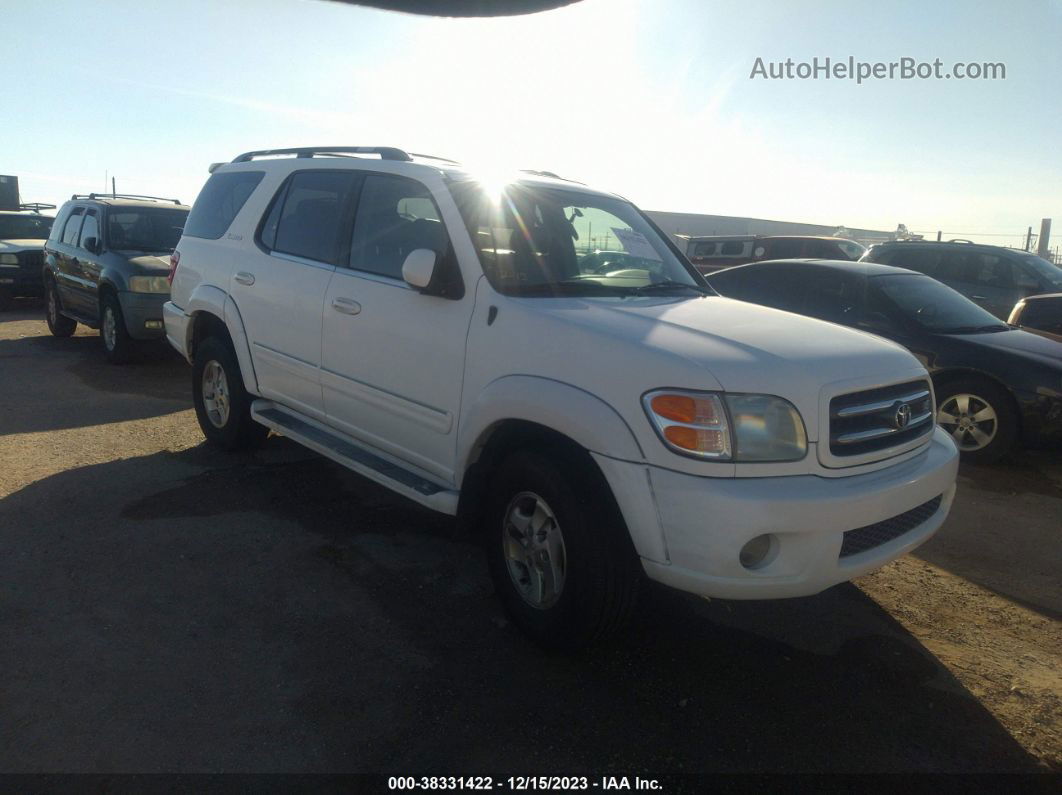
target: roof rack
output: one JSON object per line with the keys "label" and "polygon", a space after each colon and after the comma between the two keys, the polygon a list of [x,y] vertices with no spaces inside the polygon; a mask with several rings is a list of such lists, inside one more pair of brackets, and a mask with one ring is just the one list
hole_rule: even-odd
{"label": "roof rack", "polygon": [[393,147],[341,146],[334,147],[302,147],[266,150],[258,150],[244,153],[233,159],[231,163],[249,162],[258,157],[263,157],[281,155],[294,155],[299,158],[311,158],[317,155],[340,155],[377,154],[382,160],[405,161],[411,161],[412,157],[403,150]]}
{"label": "roof rack", "polygon": [[43,210],[57,209],[55,204],[41,203],[19,203],[19,211],[31,211],[38,214]]}
{"label": "roof rack", "polygon": [[134,194],[100,193],[91,193],[89,194],[76,194],[72,195],[71,200],[80,200],[84,199],[91,200],[126,199],[155,201],[171,203],[178,205],[182,204],[179,199]]}
{"label": "roof rack", "polygon": [[410,156],[420,158],[440,161],[454,165],[461,165],[458,161],[443,157],[420,153],[409,153]]}

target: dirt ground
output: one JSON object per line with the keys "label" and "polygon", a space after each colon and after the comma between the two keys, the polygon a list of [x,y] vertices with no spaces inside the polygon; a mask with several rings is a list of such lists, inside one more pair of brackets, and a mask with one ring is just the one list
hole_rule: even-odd
{"label": "dirt ground", "polygon": [[1062,770],[1062,467],[1056,453],[1021,454],[991,469],[963,467],[954,511],[940,533],[914,554],[871,575],[811,598],[770,602],[707,602],[654,586],[631,633],[613,644],[574,656],[545,655],[506,622],[493,596],[480,552],[451,519],[421,509],[278,436],[251,455],[229,455],[204,447],[190,404],[190,368],[160,345],[126,368],[107,366],[94,331],[60,341],[49,336],[38,305],[23,303],[0,322],[0,772],[375,772],[390,775],[661,775],[689,772],[1041,772]]}

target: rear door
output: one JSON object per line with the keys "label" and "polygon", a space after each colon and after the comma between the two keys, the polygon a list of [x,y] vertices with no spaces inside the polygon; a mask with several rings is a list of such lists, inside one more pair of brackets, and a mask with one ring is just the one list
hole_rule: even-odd
{"label": "rear door", "polygon": [[[447,268],[456,280],[460,277],[440,207],[449,198],[440,180],[433,190],[415,179],[383,173],[368,173],[361,190],[346,263],[335,270],[324,303],[321,380],[328,419],[336,428],[447,481],[453,481],[453,464],[467,332],[474,301],[473,289],[454,288],[452,298],[421,294],[402,279],[401,267],[411,250],[427,248],[437,252],[437,268]],[[450,226],[461,223],[455,214]]]}
{"label": "rear door", "polygon": [[229,290],[243,318],[261,394],[313,417],[324,419],[320,380],[322,308],[326,290],[338,262],[346,260],[348,221],[358,172],[347,170],[309,169],[292,173],[274,196],[257,236],[259,247],[242,246],[243,255],[235,265]]}
{"label": "rear door", "polygon": [[56,269],[56,280],[63,307],[77,314],[84,316],[88,315],[85,297],[87,290],[84,276],[82,272],[78,246],[86,207],[79,205],[73,208],[67,217],[55,245]]}

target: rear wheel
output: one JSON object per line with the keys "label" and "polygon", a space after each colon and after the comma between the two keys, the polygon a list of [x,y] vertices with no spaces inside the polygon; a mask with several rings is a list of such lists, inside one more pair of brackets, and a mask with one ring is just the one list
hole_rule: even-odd
{"label": "rear wheel", "polygon": [[119,301],[114,293],[108,292],[102,296],[100,303],[100,335],[108,360],[113,364],[123,364],[129,361],[133,353],[134,343],[127,330]]}
{"label": "rear wheel", "polygon": [[269,429],[253,420],[250,411],[252,396],[245,390],[237,358],[229,340],[212,335],[197,346],[193,366],[193,401],[200,427],[208,441],[228,451],[255,447],[267,437]]}
{"label": "rear wheel", "polygon": [[482,528],[495,588],[513,622],[538,643],[548,648],[578,648],[613,634],[625,625],[633,611],[642,576],[627,530],[606,486],[590,470],[591,464],[572,461],[570,455],[520,450],[504,460],[492,480]]}
{"label": "rear wheel", "polygon": [[61,314],[62,305],[54,279],[49,278],[46,287],[46,321],[49,329],[53,336],[63,338],[71,336],[76,329],[77,322]]}
{"label": "rear wheel", "polygon": [[1018,414],[1010,396],[1003,388],[989,381],[965,379],[948,383],[938,390],[938,424],[952,436],[964,460],[979,464],[992,463],[1007,453],[1014,445],[1018,437]]}

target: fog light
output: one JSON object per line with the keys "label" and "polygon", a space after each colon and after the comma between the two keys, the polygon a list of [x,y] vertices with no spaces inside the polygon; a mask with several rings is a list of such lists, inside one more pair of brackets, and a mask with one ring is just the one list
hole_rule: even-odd
{"label": "fog light", "polygon": [[748,569],[760,568],[768,562],[776,543],[774,536],[770,534],[765,534],[756,537],[746,543],[740,551],[739,558],[741,565]]}
{"label": "fog light", "polygon": [[145,328],[150,329],[161,329],[163,326],[163,322],[160,320],[146,320],[144,324]]}

